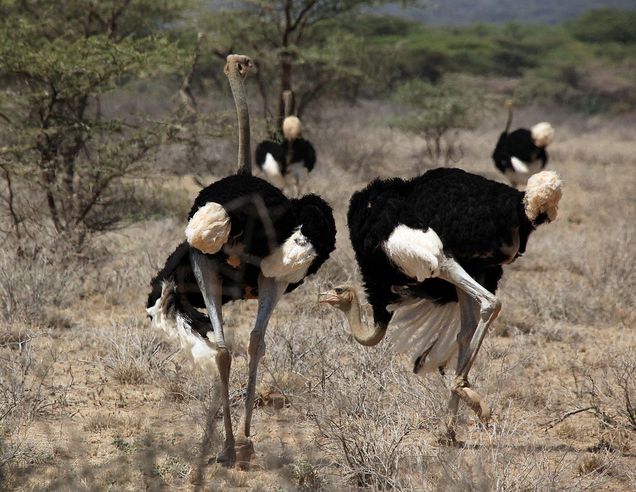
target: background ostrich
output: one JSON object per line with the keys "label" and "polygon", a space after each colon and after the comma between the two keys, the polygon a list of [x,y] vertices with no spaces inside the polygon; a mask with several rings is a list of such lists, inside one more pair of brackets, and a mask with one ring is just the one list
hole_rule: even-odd
{"label": "background ostrich", "polygon": [[554,130],[550,123],[542,122],[535,125],[530,129],[521,128],[509,133],[513,115],[512,101],[508,101],[506,105],[508,109],[508,116],[505,129],[500,136],[492,156],[495,166],[506,176],[513,186],[517,187],[526,185],[529,177],[545,168],[548,161],[547,146],[553,142]]}
{"label": "background ostrich", "polygon": [[414,372],[418,374],[445,367],[456,356],[456,376],[451,388],[450,417],[447,426],[448,437],[454,441],[457,409],[460,397],[485,421],[491,412],[480,396],[469,387],[467,377],[489,325],[499,314],[500,302],[494,295],[504,265],[513,261],[525,251],[528,237],[538,224],[555,220],[561,193],[561,181],[555,173],[544,171],[530,178],[525,194],[510,187],[458,169],[439,168],[407,181],[402,179],[376,180],[352,197],[348,213],[350,237],[363,278],[365,290],[373,309],[374,328],[363,328],[358,297],[353,287],[343,287],[321,294],[321,302],[332,304],[346,313],[354,338],[363,345],[375,345],[381,341],[390,325],[393,329],[396,350],[411,353]]}
{"label": "background ostrich", "polygon": [[282,125],[283,142],[279,143],[272,139],[261,142],[256,148],[255,157],[258,166],[272,183],[282,189],[287,185],[291,185],[296,196],[300,193],[300,187],[314,167],[316,160],[316,154],[313,145],[301,135],[302,126],[299,118],[292,115],[293,109],[293,91],[284,91],[283,96],[285,115]]}
{"label": "background ostrich", "polygon": [[[239,172],[209,185],[199,193],[190,212],[185,240],[169,257],[164,267],[151,282],[152,290],[147,303],[147,310],[155,327],[163,329],[171,338],[177,338],[196,363],[214,373],[213,358],[220,374],[225,432],[225,447],[216,459],[227,466],[232,466],[237,459],[240,466],[247,468],[253,451],[249,438],[258,363],[265,350],[264,336],[271,313],[281,296],[297,287],[306,276],[315,272],[335,248],[335,224],[330,206],[317,195],[308,195],[296,200],[289,200],[275,187],[262,179],[251,176],[249,117],[242,81],[252,66],[250,58],[239,55],[229,55],[225,69],[237,106],[239,133]],[[233,300],[250,299],[258,297],[258,314],[249,342],[249,375],[245,406],[245,414],[236,446],[232,427],[229,397],[229,378],[232,356],[225,343],[221,304]],[[207,315],[202,314],[197,308],[207,308]]]}

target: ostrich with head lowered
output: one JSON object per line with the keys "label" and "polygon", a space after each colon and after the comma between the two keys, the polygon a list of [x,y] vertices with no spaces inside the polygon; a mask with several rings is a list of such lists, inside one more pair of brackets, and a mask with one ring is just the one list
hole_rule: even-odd
{"label": "ostrich with head lowered", "polygon": [[520,128],[510,133],[513,115],[512,101],[507,101],[508,115],[505,129],[500,136],[492,156],[495,165],[515,187],[526,186],[529,177],[539,172],[545,168],[549,157],[546,149],[554,140],[554,128],[547,122],[539,122],[530,129]]}
{"label": "ostrich with head lowered", "polygon": [[412,354],[413,372],[420,374],[437,369],[441,370],[454,359],[456,375],[452,384],[447,431],[448,438],[454,442],[459,399],[464,401],[486,422],[491,412],[480,396],[469,386],[468,375],[488,328],[500,311],[500,302],[494,294],[504,265],[513,261],[525,252],[528,236],[538,225],[555,219],[561,194],[561,181],[555,173],[545,171],[530,178],[525,194],[510,187],[458,169],[439,168],[410,180],[398,179],[376,180],[352,196],[348,213],[350,236],[368,299],[373,309],[374,327],[365,327],[361,320],[361,308],[355,289],[347,285],[321,294],[321,302],[330,304],[345,312],[355,340],[364,345],[375,345],[383,339],[388,328],[392,330],[396,350]]}
{"label": "ostrich with head lowered", "polygon": [[[274,308],[284,293],[291,291],[301,284],[306,276],[316,272],[334,249],[336,232],[332,210],[326,202],[316,195],[307,195],[299,199],[290,200],[266,180],[251,176],[249,114],[242,81],[253,65],[249,57],[239,55],[229,55],[225,69],[236,104],[239,130],[239,172],[215,182],[201,190],[192,207],[185,232],[186,240],[169,256],[164,267],[152,281],[147,307],[153,325],[180,342],[181,346],[199,366],[210,372],[215,372],[215,364],[220,377],[225,435],[224,449],[216,459],[228,467],[238,461],[239,466],[248,468],[253,452],[250,433],[258,363],[265,351],[265,331]],[[229,301],[258,298],[257,318],[249,340],[249,373],[245,402],[245,412],[238,439],[234,438],[230,409],[229,382],[232,355],[225,340],[221,305]],[[207,315],[198,310],[204,308]]]}
{"label": "ostrich with head lowered", "polygon": [[281,130],[284,139],[280,143],[272,139],[259,143],[255,152],[256,163],[266,176],[268,180],[283,190],[287,185],[291,185],[294,195],[298,195],[302,184],[313,169],[316,161],[316,153],[312,143],[301,136],[302,125],[299,118],[293,115],[294,97],[292,91],[288,90],[282,93],[284,112],[284,117]]}

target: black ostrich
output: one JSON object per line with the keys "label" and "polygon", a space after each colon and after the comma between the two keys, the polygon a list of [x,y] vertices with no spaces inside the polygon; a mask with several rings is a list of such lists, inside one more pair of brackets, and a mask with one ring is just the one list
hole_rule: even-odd
{"label": "black ostrich", "polygon": [[300,193],[300,187],[314,167],[316,160],[316,153],[312,143],[303,138],[301,134],[302,125],[298,117],[291,115],[291,110],[293,103],[293,94],[286,90],[283,96],[285,111],[285,117],[282,124],[283,141],[280,143],[272,139],[261,142],[256,148],[255,159],[258,166],[264,173],[268,180],[283,190],[287,185],[291,185],[296,196]]}
{"label": "black ostrich", "polygon": [[456,358],[456,376],[452,385],[447,435],[454,442],[458,403],[460,397],[485,421],[489,420],[490,410],[477,393],[470,389],[467,378],[488,327],[500,312],[500,302],[494,294],[504,266],[524,253],[529,235],[538,225],[555,219],[561,194],[561,181],[554,172],[545,171],[530,177],[525,193],[508,186],[458,169],[439,168],[410,180],[398,179],[376,180],[352,196],[348,213],[350,237],[362,275],[365,291],[373,310],[374,328],[362,326],[359,300],[354,288],[346,286],[321,294],[321,301],[345,311],[355,340],[364,345],[375,345],[381,341],[390,326],[397,351],[411,353],[414,373],[419,374],[444,367]]}
{"label": "black ostrich", "polygon": [[[247,469],[254,449],[249,438],[258,363],[265,351],[264,336],[270,316],[282,295],[295,289],[307,275],[315,273],[335,248],[335,223],[330,206],[316,194],[289,201],[279,190],[265,180],[251,176],[249,118],[242,80],[253,65],[249,57],[230,54],[225,68],[237,106],[239,130],[239,173],[212,183],[200,192],[189,214],[185,241],[170,255],[164,267],[152,281],[147,306],[153,325],[180,341],[182,348],[204,369],[214,373],[213,358],[220,375],[225,433],[224,449],[216,459],[228,467],[238,461],[239,466]],[[230,301],[258,298],[258,314],[249,342],[249,375],[241,433],[235,442],[230,414],[229,379],[232,356],[226,345],[222,317],[222,304]],[[198,310],[206,307],[207,315]]]}
{"label": "black ostrich", "polygon": [[508,109],[508,116],[505,129],[500,136],[492,156],[495,166],[506,176],[513,186],[518,187],[526,185],[529,177],[539,172],[545,168],[549,158],[546,149],[552,142],[554,137],[554,129],[548,122],[541,122],[535,125],[531,129],[521,128],[509,133],[513,115],[512,102],[508,101],[506,105]]}

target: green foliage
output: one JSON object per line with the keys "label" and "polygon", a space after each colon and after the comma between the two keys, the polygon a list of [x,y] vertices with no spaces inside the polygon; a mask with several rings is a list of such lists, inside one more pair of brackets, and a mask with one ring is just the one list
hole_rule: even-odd
{"label": "green foliage", "polygon": [[423,138],[425,142],[424,158],[434,165],[446,165],[450,162],[458,160],[461,156],[461,150],[457,141],[457,130],[472,128],[476,122],[475,118],[480,102],[480,96],[474,92],[447,82],[435,85],[417,80],[411,80],[398,88],[394,96],[394,100],[405,107],[409,111],[404,115],[393,119],[392,124],[401,129],[410,132]]}
{"label": "green foliage", "polygon": [[474,108],[479,102],[476,95],[468,93],[449,84],[442,84],[436,85],[416,80],[412,80],[399,87],[394,98],[397,102],[411,109],[409,116],[402,120],[401,127],[414,133],[443,133],[451,129],[469,129],[475,124],[473,117]]}
{"label": "green foliage", "polygon": [[636,11],[624,11],[612,9],[599,9],[592,10],[566,25],[566,29],[577,39],[587,43],[612,43],[631,44],[636,43]]}
{"label": "green foliage", "polygon": [[[365,71],[373,54],[366,47],[364,37],[352,32],[351,26],[358,22],[358,15],[363,8],[382,4],[388,1],[373,0],[243,0],[227,10],[216,11],[200,18],[202,30],[210,33],[215,52],[222,57],[231,52],[245,52],[253,57],[258,66],[256,81],[263,103],[264,115],[270,133],[276,126],[271,121],[282,117],[281,94],[283,90],[293,89],[296,101],[296,112],[300,117],[312,105],[326,97],[347,97],[357,94],[366,75]],[[401,2],[407,4],[418,4],[416,0]]]}
{"label": "green foliage", "polygon": [[104,117],[100,103],[101,96],[120,87],[128,81],[182,70],[180,49],[159,33],[152,33],[152,29],[172,17],[183,2],[140,0],[128,2],[106,1],[97,3],[77,0],[66,2],[63,9],[53,0],[3,3],[4,18],[0,22],[0,77],[6,88],[0,96],[0,166],[9,191],[6,200],[13,233],[19,240],[31,236],[35,230],[47,230],[51,223],[55,235],[62,237],[76,248],[80,248],[90,233],[115,227],[125,214],[125,204],[129,197],[121,183],[125,179],[143,170],[146,162],[161,142],[163,127],[143,125],[120,118]]}
{"label": "green foliage", "polygon": [[498,79],[505,76],[516,81],[508,85],[512,90],[506,95],[521,103],[532,101],[550,104],[559,103],[587,112],[610,111],[626,111],[636,107],[636,92],[632,82],[636,77],[636,67],[629,61],[636,58],[636,43],[628,41],[636,29],[635,13],[603,10],[585,15],[569,24],[557,26],[510,23],[505,25],[474,25],[463,27],[442,27],[378,16],[360,16],[350,27],[351,34],[364,37],[367,51],[373,53],[376,64],[364,88],[376,95],[389,95],[400,85],[411,79],[424,80],[435,83],[451,74],[461,74]]}

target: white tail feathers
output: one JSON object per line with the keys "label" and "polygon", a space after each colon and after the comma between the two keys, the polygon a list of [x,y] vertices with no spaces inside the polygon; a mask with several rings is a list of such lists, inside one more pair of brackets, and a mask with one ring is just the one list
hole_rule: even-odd
{"label": "white tail feathers", "polygon": [[269,181],[277,187],[283,189],[286,183],[285,179],[281,173],[280,165],[270,153],[267,153],[263,164],[262,169]]}
{"label": "white tail feathers", "polygon": [[282,126],[283,136],[288,140],[293,140],[299,137],[301,133],[301,123],[298,117],[294,116],[289,116],[284,119]]}
{"label": "white tail feathers", "polygon": [[551,124],[547,122],[541,122],[534,125],[531,129],[531,134],[534,142],[536,146],[541,147],[546,147],[552,143],[554,138],[555,131]]}
{"label": "white tail feathers", "polygon": [[415,299],[396,306],[390,323],[391,331],[396,334],[392,337],[395,351],[410,356],[414,371],[418,374],[430,372],[447,365],[456,356],[458,348],[457,336],[461,328],[459,306],[457,302],[450,302],[441,306],[425,299]]}
{"label": "white tail feathers", "polygon": [[545,213],[551,222],[557,218],[558,205],[562,195],[562,182],[558,175],[552,171],[543,171],[530,177],[526,187],[524,199],[525,212],[530,221],[535,221],[539,215]]}
{"label": "white tail feathers", "polygon": [[182,351],[191,359],[194,364],[209,374],[216,374],[216,365],[215,360],[216,350],[212,342],[204,338],[192,329],[186,316],[175,310],[172,296],[176,295],[174,281],[165,281],[162,286],[162,292],[160,297],[152,307],[147,308],[147,312],[151,319],[151,324],[153,328],[160,330],[165,338],[173,342],[178,342]]}
{"label": "white tail feathers", "polygon": [[185,230],[186,237],[189,244],[193,247],[206,254],[213,254],[218,252],[228,240],[231,228],[231,223],[230,218],[222,205],[214,202],[209,202],[198,210],[190,220]]}

